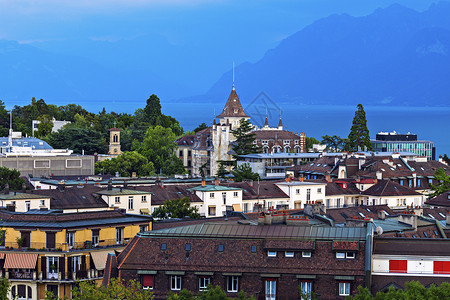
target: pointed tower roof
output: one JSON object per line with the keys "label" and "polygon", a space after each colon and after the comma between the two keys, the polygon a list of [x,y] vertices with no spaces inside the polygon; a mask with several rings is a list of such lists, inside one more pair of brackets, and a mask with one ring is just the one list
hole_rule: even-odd
{"label": "pointed tower roof", "polygon": [[282,121],[281,117],[279,121],[278,127],[283,127]]}
{"label": "pointed tower roof", "polygon": [[268,119],[266,116],[265,120],[264,127],[268,127],[269,126]]}
{"label": "pointed tower roof", "polygon": [[245,113],[243,109],[238,96],[234,88],[233,88],[228,99],[224,108],[221,114],[216,117],[218,118],[233,117],[250,118]]}

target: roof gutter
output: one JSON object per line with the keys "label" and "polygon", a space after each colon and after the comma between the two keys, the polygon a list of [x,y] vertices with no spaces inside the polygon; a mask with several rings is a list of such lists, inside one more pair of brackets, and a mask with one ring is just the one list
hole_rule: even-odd
{"label": "roof gutter", "polygon": [[366,287],[370,289],[372,282],[371,271],[372,273],[372,259],[373,245],[373,241],[374,225],[371,221],[367,223],[366,232],[365,254],[365,287]]}

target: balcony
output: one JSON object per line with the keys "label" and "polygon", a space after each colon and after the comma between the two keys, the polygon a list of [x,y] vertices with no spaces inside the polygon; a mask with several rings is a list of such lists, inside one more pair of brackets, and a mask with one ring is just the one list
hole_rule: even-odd
{"label": "balcony", "polygon": [[32,280],[36,280],[36,271],[27,269],[12,269],[14,270],[9,270],[6,274],[6,278],[11,279],[17,279]]}
{"label": "balcony", "polygon": [[21,247],[19,248],[16,242],[5,242],[4,249],[12,251],[41,251],[50,252],[73,251],[78,251],[88,249],[97,249],[126,246],[130,239],[125,239],[118,244],[116,239],[104,239],[106,240],[101,240],[96,244],[92,244],[92,241],[76,242],[69,246],[67,243],[56,243],[54,248],[47,248],[46,243],[31,242],[29,247]]}

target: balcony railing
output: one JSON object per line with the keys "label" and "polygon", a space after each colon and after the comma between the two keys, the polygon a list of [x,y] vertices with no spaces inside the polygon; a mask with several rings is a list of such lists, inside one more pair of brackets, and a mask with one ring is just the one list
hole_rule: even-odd
{"label": "balcony railing", "polygon": [[12,279],[19,279],[36,280],[36,271],[32,270],[22,269],[14,269],[16,270],[11,270],[6,273],[7,274],[7,278]]}
{"label": "balcony railing", "polygon": [[125,246],[129,243],[129,239],[125,239],[121,242],[118,243],[116,239],[107,239],[103,240],[100,240],[98,244],[92,244],[92,241],[75,242],[70,245],[67,243],[56,243],[54,248],[48,248],[46,243],[31,242],[29,247],[18,247],[17,242],[5,242],[4,248],[5,250],[24,251],[45,251],[49,252],[68,251],[73,251],[89,249],[97,249],[114,247],[121,246]]}

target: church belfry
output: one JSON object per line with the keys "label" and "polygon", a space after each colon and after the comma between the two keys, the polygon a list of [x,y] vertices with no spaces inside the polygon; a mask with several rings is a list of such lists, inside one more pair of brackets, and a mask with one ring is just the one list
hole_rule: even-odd
{"label": "church belfry", "polygon": [[108,154],[111,155],[115,155],[117,156],[121,154],[120,133],[122,130],[118,128],[115,127],[110,129],[109,128],[110,136],[109,150]]}
{"label": "church belfry", "polygon": [[221,114],[216,117],[220,119],[219,124],[227,124],[227,123],[231,124],[232,129],[236,129],[240,123],[240,119],[244,118],[246,120],[250,119],[250,117],[246,115],[243,109],[238,96],[235,89],[233,84],[233,87],[225,106]]}

